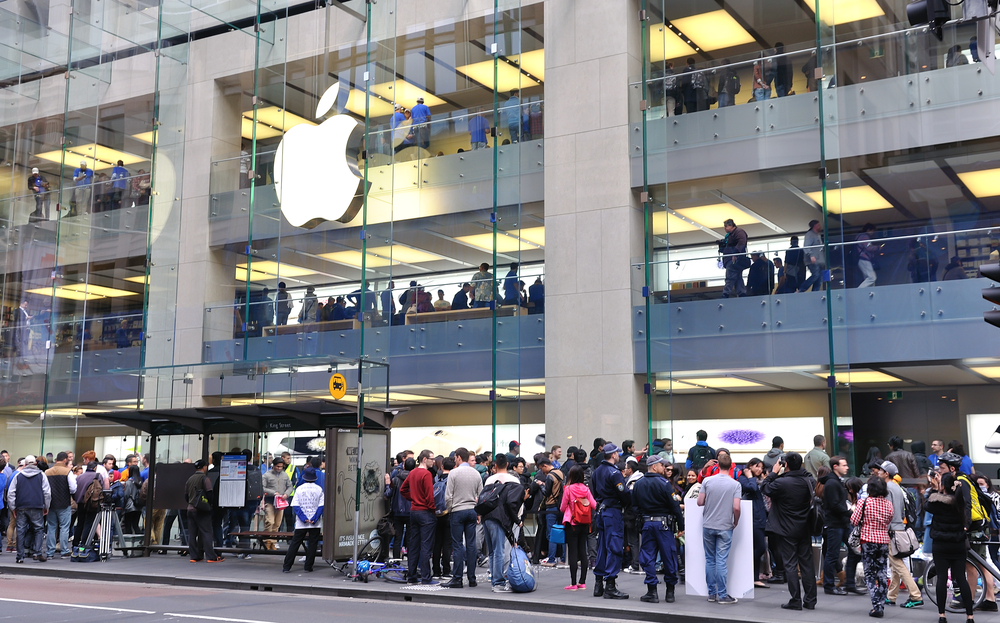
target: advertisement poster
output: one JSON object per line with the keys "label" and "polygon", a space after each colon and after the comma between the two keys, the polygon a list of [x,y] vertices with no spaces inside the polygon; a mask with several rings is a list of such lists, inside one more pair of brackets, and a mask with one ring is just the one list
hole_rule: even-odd
{"label": "advertisement poster", "polygon": [[966,450],[974,465],[985,464],[995,464],[1000,463],[1000,414],[968,414],[967,421],[969,445]]}
{"label": "advertisement poster", "polygon": [[754,457],[763,458],[771,447],[773,437],[780,436],[784,441],[785,452],[795,451],[803,454],[813,448],[813,436],[825,433],[824,417],[793,417],[788,418],[707,419],[703,420],[673,420],[673,436],[663,434],[672,439],[676,461],[683,461],[689,448],[695,445],[697,430],[705,430],[708,434],[708,444],[714,448],[724,447],[729,449],[735,462],[744,463]]}
{"label": "advertisement poster", "polygon": [[246,503],[247,458],[241,454],[239,455],[223,455],[221,464],[219,484],[219,506],[223,508],[242,508]]}
{"label": "advertisement poster", "polygon": [[358,460],[361,464],[361,493],[359,517],[359,549],[366,544],[378,521],[385,514],[385,504],[382,498],[386,460],[387,434],[382,432],[367,432],[364,436],[361,457],[358,452],[357,431],[329,429],[326,439],[335,434],[336,450],[334,456],[327,454],[327,470],[326,479],[327,507],[324,513],[324,558],[330,560],[346,560],[352,556],[354,541],[354,521],[356,506]]}

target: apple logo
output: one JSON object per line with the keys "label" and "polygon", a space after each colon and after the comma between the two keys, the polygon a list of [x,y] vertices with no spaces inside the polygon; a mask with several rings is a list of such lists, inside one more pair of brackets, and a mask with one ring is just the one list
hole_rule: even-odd
{"label": "apple logo", "polygon": [[[275,189],[282,213],[292,226],[312,229],[324,221],[349,222],[355,218],[363,204],[364,196],[371,184],[366,182],[363,191],[358,193],[359,182],[364,178],[357,163],[361,149],[364,126],[348,115],[335,115],[318,125],[299,124],[285,133],[275,153],[274,170]],[[337,101],[340,88],[339,82],[331,86],[320,99],[315,117],[320,118],[333,108]]]}

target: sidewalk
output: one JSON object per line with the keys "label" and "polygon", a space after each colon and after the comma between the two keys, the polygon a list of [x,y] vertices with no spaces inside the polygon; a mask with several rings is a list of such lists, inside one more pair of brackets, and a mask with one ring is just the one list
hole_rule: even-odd
{"label": "sidewalk", "polygon": [[[864,617],[870,608],[868,596],[827,596],[819,586],[819,601],[816,611],[787,611],[779,608],[789,598],[785,585],[756,590],[755,599],[743,599],[735,606],[724,606],[707,602],[703,597],[687,596],[683,585],[677,586],[677,601],[673,604],[662,603],[663,585],[659,587],[660,604],[649,604],[638,601],[645,590],[642,575],[620,574],[618,585],[632,597],[625,602],[592,597],[592,576],[588,575],[588,591],[567,591],[562,588],[569,583],[569,570],[542,568],[538,574],[538,590],[529,594],[496,594],[491,592],[485,580],[485,569],[480,569],[479,587],[461,590],[396,584],[374,579],[369,583],[352,582],[318,559],[315,573],[302,573],[302,563],[297,562],[291,574],[281,574],[279,556],[256,556],[248,561],[229,556],[222,564],[191,563],[176,554],[154,555],[148,558],[117,558],[105,563],[78,564],[57,558],[44,563],[29,560],[16,565],[14,556],[5,554],[0,557],[0,575],[11,574],[76,578],[119,583],[123,581],[232,590],[251,590],[391,601],[399,601],[581,616],[616,618],[675,623],[702,623],[711,620],[827,623],[831,620]],[[916,612],[888,607],[885,620],[927,621],[936,616],[933,605],[928,602]]]}

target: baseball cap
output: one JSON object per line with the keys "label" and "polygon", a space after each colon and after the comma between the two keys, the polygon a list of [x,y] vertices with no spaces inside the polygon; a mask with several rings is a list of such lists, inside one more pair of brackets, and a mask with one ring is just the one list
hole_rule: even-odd
{"label": "baseball cap", "polygon": [[316,471],[313,467],[309,466],[304,469],[302,475],[303,481],[308,482],[315,482],[317,477]]}
{"label": "baseball cap", "polygon": [[422,97],[418,97],[416,101],[418,102],[416,103],[424,103],[424,98]]}
{"label": "baseball cap", "polygon": [[203,468],[207,465],[206,461],[199,459],[194,464],[195,470],[199,470]]}
{"label": "baseball cap", "polygon": [[513,440],[509,442],[509,449],[513,450],[514,448],[518,448],[520,445],[518,441],[514,440]]}
{"label": "baseball cap", "polygon": [[36,168],[32,168],[32,174],[39,174],[39,170],[36,166]]}
{"label": "baseball cap", "polygon": [[24,459],[25,466],[26,465],[32,465],[36,464],[36,457],[33,455],[27,455]]}
{"label": "baseball cap", "polygon": [[612,442],[613,443],[608,443],[603,447],[602,451],[605,455],[615,453],[622,453],[622,449]]}
{"label": "baseball cap", "polygon": [[87,161],[85,160],[81,160],[80,163],[81,166],[85,166],[87,163]]}
{"label": "baseball cap", "polygon": [[898,470],[895,464],[889,461],[885,461],[881,464],[880,468],[884,471],[888,473],[890,477],[894,477],[898,474]]}
{"label": "baseball cap", "polygon": [[664,464],[667,462],[664,458],[657,455],[650,455],[646,460],[647,466],[651,466],[657,464]]}

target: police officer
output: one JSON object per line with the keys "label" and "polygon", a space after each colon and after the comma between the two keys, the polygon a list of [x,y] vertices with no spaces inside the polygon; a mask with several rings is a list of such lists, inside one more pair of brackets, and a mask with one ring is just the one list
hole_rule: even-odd
{"label": "police officer", "polygon": [[646,574],[647,594],[639,599],[644,602],[658,603],[657,588],[658,583],[655,567],[658,551],[662,559],[666,587],[665,598],[666,603],[673,603],[675,587],[677,583],[677,553],[674,535],[670,526],[676,521],[676,526],[682,526],[683,519],[679,505],[673,497],[673,487],[665,477],[666,459],[653,454],[646,459],[648,468],[647,475],[635,482],[632,492],[632,500],[637,516],[641,517],[642,523],[641,537],[642,541],[639,562]]}
{"label": "police officer", "polygon": [[609,599],[629,599],[628,594],[622,592],[616,588],[616,579],[621,567],[624,544],[624,525],[622,515],[623,508],[630,506],[630,495],[625,485],[625,478],[616,466],[623,449],[612,443],[607,443],[602,449],[604,459],[596,469],[593,476],[593,482],[596,500],[598,504],[597,523],[599,534],[597,558],[594,570],[595,580],[594,596]]}

